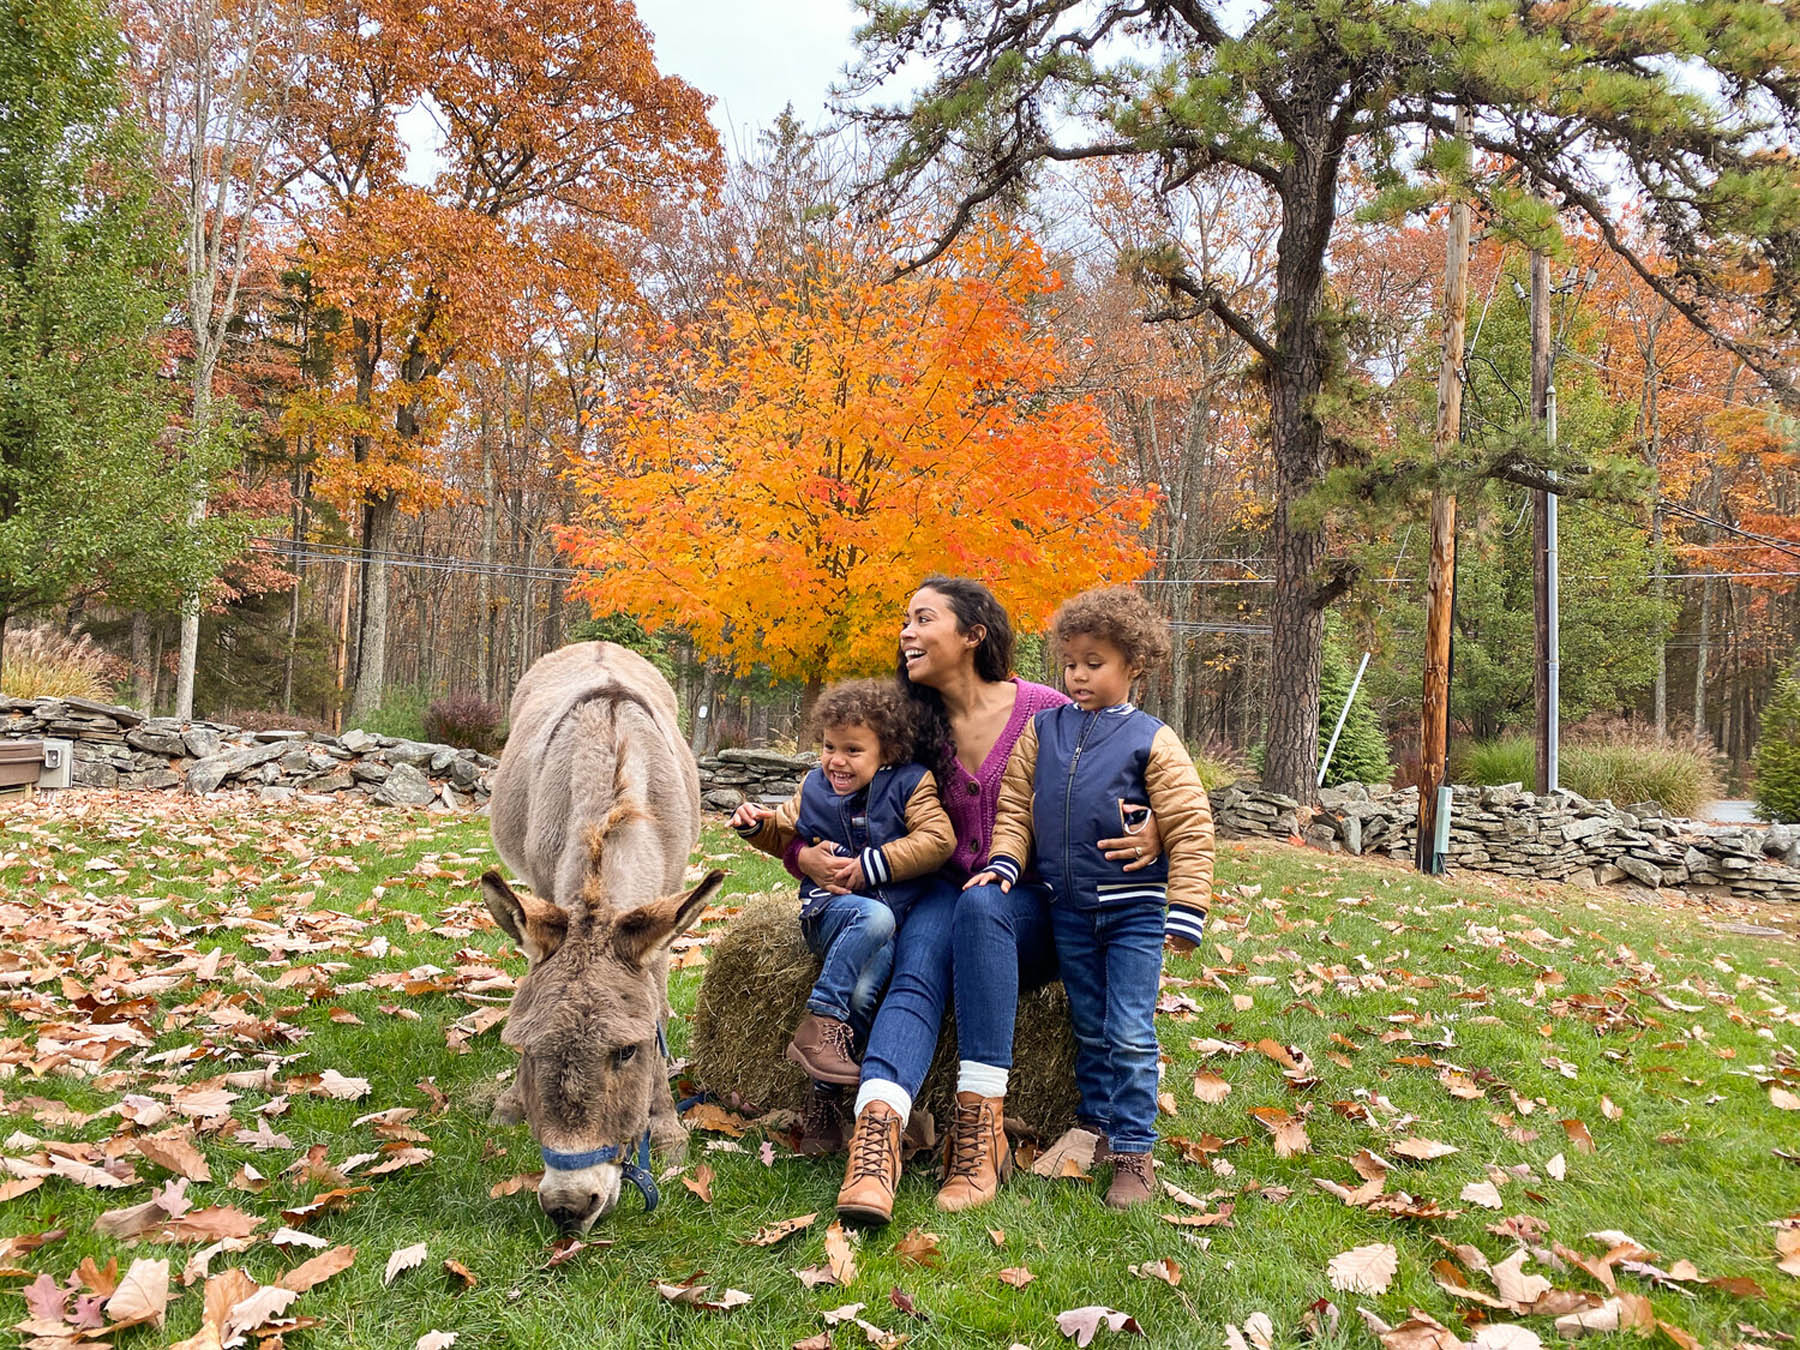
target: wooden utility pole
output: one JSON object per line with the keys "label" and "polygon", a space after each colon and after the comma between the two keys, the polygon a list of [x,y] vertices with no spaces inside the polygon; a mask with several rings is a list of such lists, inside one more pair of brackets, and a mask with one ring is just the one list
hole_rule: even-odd
{"label": "wooden utility pole", "polygon": [[[1552,675],[1555,636],[1551,624],[1552,590],[1551,559],[1554,548],[1553,495],[1542,488],[1532,490],[1533,519],[1535,792],[1545,795],[1557,787],[1555,722],[1557,714]],[[1530,254],[1530,409],[1533,425],[1542,429],[1547,425],[1551,375],[1551,293],[1548,255],[1535,248]]]}
{"label": "wooden utility pole", "polygon": [[[1432,494],[1420,759],[1421,764],[1416,859],[1421,872],[1441,872],[1442,861],[1434,845],[1437,820],[1437,794],[1447,775],[1449,694],[1455,565],[1456,505],[1455,495],[1440,483]],[[1460,435],[1470,230],[1467,200],[1458,199],[1451,205],[1446,256],[1443,339],[1433,446],[1434,460],[1440,465],[1454,454]],[[1459,137],[1467,138],[1473,127],[1468,109],[1458,108],[1455,124]]]}

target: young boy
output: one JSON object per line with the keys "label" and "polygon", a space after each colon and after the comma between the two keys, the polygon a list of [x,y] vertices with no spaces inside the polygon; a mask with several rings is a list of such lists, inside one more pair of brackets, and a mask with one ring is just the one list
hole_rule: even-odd
{"label": "young boy", "polygon": [[785,1055],[814,1079],[814,1096],[801,1130],[809,1152],[834,1150],[841,1130],[841,1087],[857,1085],[861,1072],[855,1049],[865,1036],[893,964],[893,934],[927,878],[952,856],[956,841],[932,772],[912,760],[911,714],[906,699],[891,681],[861,680],[834,685],[819,698],[812,717],[820,738],[820,767],[808,773],[792,800],[773,811],[750,802],[738,808],[730,824],[758,848],[780,858],[794,838],[835,843],[842,855],[836,881],[849,893],[837,895],[809,880],[801,882],[800,926],[807,946],[824,963]]}
{"label": "young boy", "polygon": [[[1017,742],[1004,773],[988,867],[968,884],[1018,882],[1028,860],[1051,893],[1051,926],[1077,1043],[1081,1118],[1104,1123],[1113,1173],[1105,1203],[1118,1209],[1144,1203],[1155,1194],[1150,1152],[1155,1139],[1158,1051],[1154,1020],[1165,933],[1172,947],[1191,950],[1201,937],[1209,904],[1213,861],[1213,831],[1207,795],[1178,734],[1128,701],[1134,684],[1146,671],[1169,657],[1168,626],[1133,589],[1122,587],[1087,591],[1061,606],[1052,624],[1071,704],[1039,712]],[[1167,855],[1130,874],[1105,858],[1096,841],[1142,828],[1146,803],[1158,822]],[[1103,1100],[1089,1100],[1095,1084],[1111,1084]]]}

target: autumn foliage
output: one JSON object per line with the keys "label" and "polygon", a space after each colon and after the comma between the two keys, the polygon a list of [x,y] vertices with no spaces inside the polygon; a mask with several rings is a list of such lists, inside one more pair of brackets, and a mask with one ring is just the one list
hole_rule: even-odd
{"label": "autumn foliage", "polygon": [[777,678],[817,679],[881,668],[891,661],[898,614],[908,590],[933,571],[972,575],[992,581],[1022,623],[1041,619],[1056,601],[1087,585],[1137,578],[1151,562],[1138,534],[1155,504],[1152,486],[1104,487],[1119,456],[1092,401],[1067,392],[1054,338],[1038,324],[1059,285],[1033,240],[992,227],[965,240],[940,272],[884,281],[885,259],[871,254],[813,249],[798,275],[775,295],[735,281],[706,321],[658,346],[639,381],[599,410],[601,449],[571,470],[588,506],[561,543],[586,575],[577,590],[598,612],[628,610],[652,626],[679,625],[701,649],[742,673],[760,665]]}

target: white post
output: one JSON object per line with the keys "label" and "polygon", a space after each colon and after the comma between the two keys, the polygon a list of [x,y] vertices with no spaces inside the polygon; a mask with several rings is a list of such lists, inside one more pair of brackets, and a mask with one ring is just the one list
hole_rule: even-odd
{"label": "white post", "polygon": [[1338,741],[1346,721],[1348,712],[1356,694],[1370,658],[1370,653],[1365,650],[1356,673],[1319,768],[1316,786],[1322,787]]}

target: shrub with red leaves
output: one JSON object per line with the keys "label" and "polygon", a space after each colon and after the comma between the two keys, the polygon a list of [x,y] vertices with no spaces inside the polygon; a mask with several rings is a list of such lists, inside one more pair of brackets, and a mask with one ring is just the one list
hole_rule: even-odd
{"label": "shrub with red leaves", "polygon": [[457,693],[430,703],[423,720],[424,731],[428,741],[494,754],[499,744],[498,728],[501,714],[497,706],[472,693]]}

